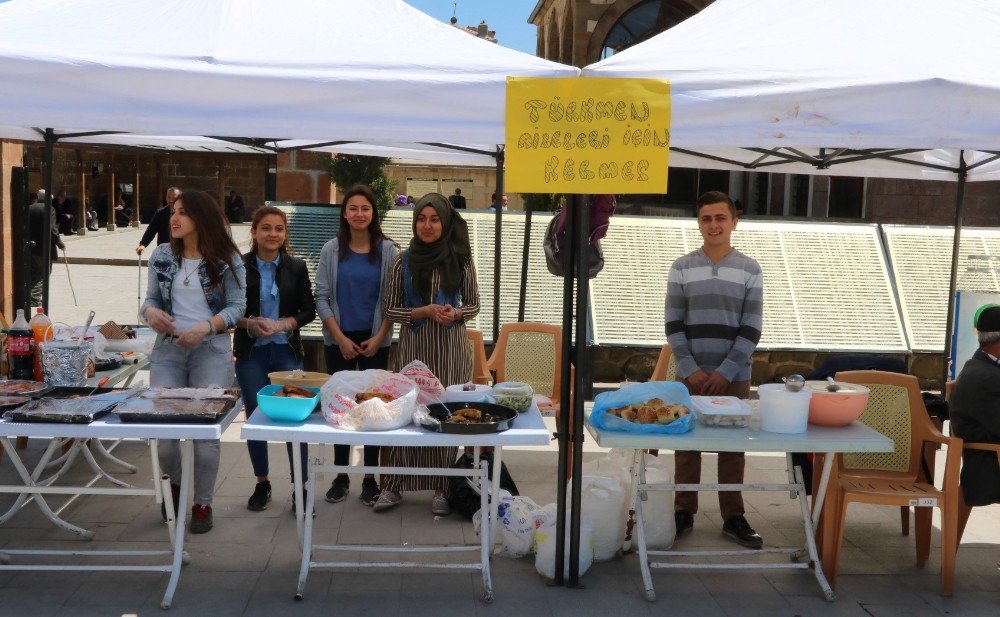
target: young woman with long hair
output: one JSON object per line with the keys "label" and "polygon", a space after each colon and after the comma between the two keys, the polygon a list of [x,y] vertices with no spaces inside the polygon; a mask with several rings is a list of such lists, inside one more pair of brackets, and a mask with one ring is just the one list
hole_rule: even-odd
{"label": "young woman with long hair", "polygon": [[[390,370],[398,370],[413,360],[423,361],[445,386],[466,383],[470,379],[473,361],[465,324],[480,311],[478,286],[466,222],[442,194],[432,193],[421,198],[414,207],[413,236],[408,248],[393,263],[389,275],[385,317],[401,324],[397,353],[390,360]],[[399,504],[404,490],[435,490],[431,508],[433,513],[443,515],[451,512],[445,494],[448,478],[441,476],[382,476],[382,492],[374,508],[377,512],[387,510]],[[382,453],[383,465],[395,467],[449,467],[455,462],[455,447],[384,447]]]}
{"label": "young woman with long hair", "polygon": [[[171,242],[156,247],[150,257],[146,300],[140,310],[141,319],[160,334],[151,356],[150,385],[156,387],[229,387],[233,384],[234,369],[229,331],[243,315],[246,307],[244,265],[219,204],[205,192],[185,191],[174,202],[170,219]],[[211,507],[220,458],[219,440],[194,440],[194,499],[190,529],[191,533],[205,533],[212,528],[213,520]],[[175,481],[180,480],[180,453],[177,439],[160,441],[160,462],[164,471]],[[172,484],[175,508],[180,506],[179,485]]]}
{"label": "young woman with long hair", "polygon": [[[268,374],[272,372],[302,369],[303,352],[299,329],[315,319],[315,304],[306,262],[288,253],[288,230],[286,213],[276,207],[264,206],[255,211],[251,225],[251,251],[242,256],[246,271],[246,293],[247,299],[245,315],[238,322],[235,336],[236,374],[243,394],[245,411],[248,417],[256,407],[256,397],[259,390],[269,383]],[[265,510],[271,500],[267,443],[262,441],[248,441],[247,446],[257,482],[246,506],[250,511]],[[302,444],[301,451],[304,473],[308,473],[306,444]],[[290,442],[287,446],[291,468],[292,447]]]}
{"label": "young woman with long hair", "polygon": [[[316,291],[317,310],[324,326],[325,357],[328,373],[346,370],[387,369],[388,354],[393,325],[383,314],[387,274],[398,250],[394,243],[382,232],[372,190],[367,185],[356,185],[345,192],[337,236],[324,245],[317,270]],[[348,495],[350,480],[346,474],[339,474],[333,481],[326,495],[327,502],[340,502]],[[372,473],[363,478],[360,499],[366,506],[373,506],[378,497],[379,488]],[[350,446],[339,444],[334,447],[336,465],[347,465],[350,460]],[[379,446],[364,446],[364,464],[376,467],[379,459]]]}

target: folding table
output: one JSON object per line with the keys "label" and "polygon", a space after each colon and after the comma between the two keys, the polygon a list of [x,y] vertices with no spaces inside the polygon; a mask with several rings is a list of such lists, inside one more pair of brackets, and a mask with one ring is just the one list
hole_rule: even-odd
{"label": "folding table", "polygon": [[[691,432],[679,435],[626,433],[598,429],[587,424],[588,429],[601,447],[633,449],[631,501],[636,516],[636,529],[640,566],[647,598],[650,602],[656,598],[650,572],[650,568],[693,569],[806,569],[811,568],[827,600],[833,601],[836,597],[825,577],[817,554],[814,529],[820,515],[835,453],[854,452],[885,452],[894,450],[893,441],[858,421],[846,427],[833,428],[810,425],[804,434],[780,434],[763,431],[758,428],[711,427],[697,424]],[[648,491],[672,491],[676,490],[741,491],[788,491],[791,499],[799,500],[806,541],[805,548],[767,548],[759,550],[683,551],[647,550],[642,505]],[[785,452],[788,483],[699,484],[647,483],[645,479],[645,449],[701,451],[706,452]],[[814,488],[814,502],[811,516],[806,501],[801,469],[792,466],[791,457],[792,452],[826,452],[819,486]],[[649,562],[649,556],[680,557],[738,557],[753,554],[776,554],[789,554],[791,563],[691,563]],[[807,554],[808,561],[800,561]]]}
{"label": "folding table", "polygon": [[[292,442],[293,452],[298,452],[300,443],[397,446],[474,446],[474,465],[473,469],[321,465],[315,460],[310,461],[307,501],[304,508],[298,508],[295,514],[302,559],[295,599],[302,599],[309,570],[313,568],[436,568],[481,570],[484,589],[484,600],[491,603],[493,596],[490,563],[491,546],[499,501],[499,481],[503,446],[545,446],[551,441],[551,434],[544,424],[537,406],[533,405],[529,410],[518,415],[508,431],[477,435],[444,434],[411,425],[396,430],[360,432],[337,429],[328,424],[321,415],[315,413],[301,423],[276,422],[268,419],[258,408],[242,427],[241,438],[248,440]],[[317,472],[346,473],[387,473],[405,475],[463,476],[479,480],[481,484],[481,508],[488,515],[483,517],[480,530],[480,546],[424,546],[416,547],[337,545],[312,545],[313,524],[311,517],[304,514],[314,510]],[[480,560],[476,563],[425,564],[414,562],[318,562],[311,560],[314,551],[343,551],[375,553],[467,553],[479,550]],[[295,503],[303,504],[303,483],[300,457],[293,456]],[[486,465],[479,457],[481,447],[494,447],[492,478],[487,477]]]}
{"label": "folding table", "polygon": [[[164,502],[168,518],[167,527],[172,549],[155,551],[94,551],[71,549],[66,550],[0,549],[0,570],[125,571],[146,571],[169,572],[170,578],[161,604],[161,608],[169,608],[176,588],[185,554],[183,550],[186,508],[179,508],[175,522],[170,487],[170,478],[160,473],[157,451],[158,439],[179,439],[181,455],[180,493],[183,499],[189,491],[193,466],[193,439],[218,439],[243,407],[238,400],[236,404],[219,422],[211,424],[161,424],[123,423],[112,413],[89,424],[41,423],[21,423],[0,419],[0,442],[4,447],[24,485],[0,485],[0,493],[14,493],[19,495],[12,507],[0,517],[0,525],[12,518],[30,496],[43,514],[56,525],[85,539],[94,538],[94,532],[75,526],[54,513],[45,500],[45,496],[54,494],[131,495],[152,495],[158,503]],[[59,475],[39,480],[48,462],[64,439],[140,439],[149,440],[152,463],[152,488],[140,488],[119,485],[112,487],[76,486],[54,486],[52,482]],[[170,562],[159,565],[102,565],[18,564],[12,563],[14,556],[57,556],[144,557],[171,554]],[[49,439],[49,444],[32,472],[28,470],[17,451],[11,448],[10,440],[17,437]]]}

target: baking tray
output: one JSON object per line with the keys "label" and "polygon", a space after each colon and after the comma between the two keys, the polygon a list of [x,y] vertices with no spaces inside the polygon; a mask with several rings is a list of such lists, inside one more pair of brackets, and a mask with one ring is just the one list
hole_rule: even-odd
{"label": "baking tray", "polygon": [[44,398],[34,399],[17,408],[4,412],[4,417],[16,422],[30,422],[88,424],[108,414],[119,403],[116,401],[102,400],[98,398],[81,397],[77,399]]}
{"label": "baking tray", "polygon": [[[427,406],[431,416],[435,421],[422,421],[421,426],[426,429],[437,432],[455,434],[464,434],[469,435],[502,432],[510,428],[518,414],[516,410],[503,406],[490,403],[474,402],[453,402],[449,403],[435,403]],[[465,408],[471,408],[476,409],[492,417],[495,421],[470,424],[449,423],[445,421],[453,412]]]}
{"label": "baking tray", "polygon": [[133,397],[118,406],[116,413],[123,423],[186,424],[215,424],[237,403],[232,399],[145,399],[138,397]]}
{"label": "baking tray", "polygon": [[31,397],[30,396],[16,395],[0,395],[0,410],[9,410],[20,406],[30,401]]}
{"label": "baking tray", "polygon": [[[34,396],[43,392],[50,388],[46,383],[34,381],[17,379],[0,379],[0,395],[15,395]],[[24,388],[24,391],[9,391],[9,388]]]}

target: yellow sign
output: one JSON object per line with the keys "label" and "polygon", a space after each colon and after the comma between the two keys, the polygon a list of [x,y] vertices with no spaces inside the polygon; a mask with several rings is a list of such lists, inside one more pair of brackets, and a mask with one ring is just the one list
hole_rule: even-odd
{"label": "yellow sign", "polygon": [[606,78],[527,78],[509,77],[507,82],[506,105],[505,185],[510,192],[531,193],[573,193],[580,194],[643,193],[661,194],[666,192],[670,137],[670,84],[666,80]]}

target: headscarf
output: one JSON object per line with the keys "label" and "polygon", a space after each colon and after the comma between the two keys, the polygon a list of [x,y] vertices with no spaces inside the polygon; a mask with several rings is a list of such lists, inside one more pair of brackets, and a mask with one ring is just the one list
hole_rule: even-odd
{"label": "headscarf", "polygon": [[[431,303],[431,278],[436,269],[440,274],[442,289],[447,293],[452,294],[461,287],[465,264],[471,259],[471,249],[467,225],[466,221],[454,210],[447,198],[438,193],[429,193],[418,200],[414,208],[412,227],[413,235],[408,248],[408,257],[414,288],[425,302]],[[418,215],[427,206],[433,207],[442,222],[442,235],[436,242],[426,243],[419,238],[416,228]]]}

